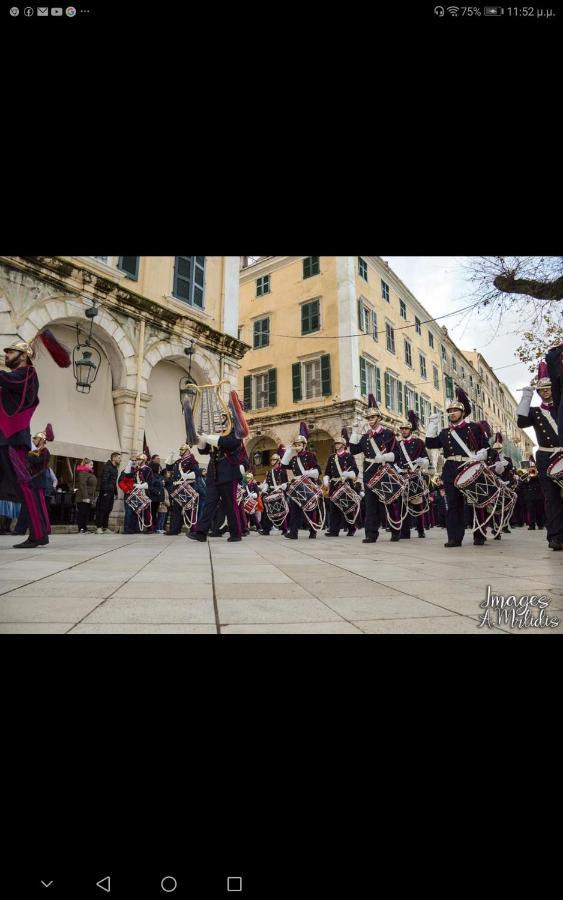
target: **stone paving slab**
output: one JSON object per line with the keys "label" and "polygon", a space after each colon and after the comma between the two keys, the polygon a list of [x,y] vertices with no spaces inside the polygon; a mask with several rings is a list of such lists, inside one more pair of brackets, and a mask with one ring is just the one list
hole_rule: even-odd
{"label": "stone paving slab", "polygon": [[563,619],[563,556],[548,549],[543,532],[516,531],[501,542],[489,541],[484,548],[474,548],[467,533],[463,548],[444,549],[445,532],[432,528],[425,539],[391,543],[385,531],[375,545],[362,545],[363,531],[350,538],[308,540],[303,533],[295,543],[273,533],[268,541],[253,533],[240,544],[228,544],[225,538],[198,544],[182,537],[139,535],[52,535],[49,546],[35,551],[13,550],[14,536],[0,536],[0,634],[215,634],[384,634],[388,633],[499,634],[562,634],[563,629],[478,629],[477,624],[487,586],[501,594],[546,594],[552,601],[548,612]]}

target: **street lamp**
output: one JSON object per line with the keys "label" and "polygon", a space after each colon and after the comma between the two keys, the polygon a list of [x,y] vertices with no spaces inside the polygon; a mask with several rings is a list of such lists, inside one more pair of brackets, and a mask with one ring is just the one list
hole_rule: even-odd
{"label": "street lamp", "polygon": [[91,345],[93,322],[94,318],[100,313],[96,305],[94,300],[92,307],[88,308],[85,313],[86,317],[90,320],[90,328],[89,333],[82,344],[80,338],[80,329],[77,322],[77,344],[73,351],[73,372],[76,383],[76,390],[81,393],[89,393],[92,385],[96,379],[101,361],[101,355],[97,349]]}
{"label": "street lamp", "polygon": [[182,411],[184,408],[184,403],[186,399],[193,400],[194,396],[194,390],[190,387],[196,383],[191,376],[191,371],[192,359],[196,344],[196,339],[188,339],[184,352],[189,358],[188,376],[182,376],[179,382],[179,392]]}

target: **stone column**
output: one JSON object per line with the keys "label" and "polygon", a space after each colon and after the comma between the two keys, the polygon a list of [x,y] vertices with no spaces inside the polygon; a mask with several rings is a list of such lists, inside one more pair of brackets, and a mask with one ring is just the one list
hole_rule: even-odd
{"label": "stone column", "polygon": [[[118,388],[112,392],[116,420],[120,442],[120,449],[122,453],[122,461],[120,471],[125,467],[132,454],[142,449],[146,406],[153,397],[148,394],[141,394],[141,402],[138,435],[134,434],[135,409],[136,391],[125,388]],[[118,528],[123,522],[124,511],[123,496],[120,492],[119,499],[115,502],[110,519],[110,526]]]}

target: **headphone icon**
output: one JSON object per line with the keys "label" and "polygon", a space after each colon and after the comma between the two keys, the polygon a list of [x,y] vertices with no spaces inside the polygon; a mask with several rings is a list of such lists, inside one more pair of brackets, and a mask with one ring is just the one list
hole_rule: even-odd
{"label": "headphone icon", "polygon": [[436,6],[434,9],[434,14],[442,18],[445,14],[444,7],[440,6]]}

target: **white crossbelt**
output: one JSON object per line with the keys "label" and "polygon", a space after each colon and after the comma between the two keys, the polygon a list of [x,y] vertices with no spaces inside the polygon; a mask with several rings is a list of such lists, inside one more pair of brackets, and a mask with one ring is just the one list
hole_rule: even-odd
{"label": "white crossbelt", "polygon": [[552,455],[557,452],[562,451],[563,451],[563,447],[548,447],[550,448],[538,446],[538,450],[541,451],[550,453]]}
{"label": "white crossbelt", "polygon": [[450,429],[451,435],[465,452],[469,458],[475,458],[475,454],[472,453],[462,439],[457,433],[454,429]]}
{"label": "white crossbelt", "polygon": [[457,455],[453,456],[445,457],[445,461],[454,461],[458,462],[469,461],[470,457],[465,456],[461,455]]}

